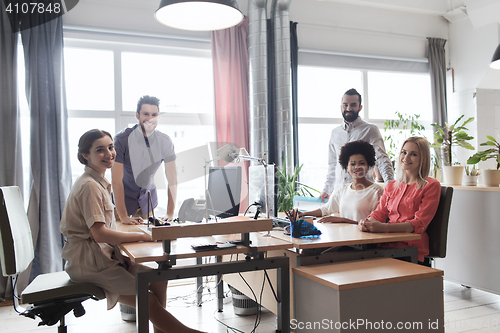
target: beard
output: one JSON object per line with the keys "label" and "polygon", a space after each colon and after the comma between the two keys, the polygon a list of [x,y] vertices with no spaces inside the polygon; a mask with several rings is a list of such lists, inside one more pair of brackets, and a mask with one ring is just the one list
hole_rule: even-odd
{"label": "beard", "polygon": [[345,111],[342,114],[343,117],[346,122],[352,122],[358,118],[359,112],[351,111],[353,112]]}
{"label": "beard", "polygon": [[157,121],[155,120],[150,120],[146,122],[140,122],[140,124],[139,124],[142,130],[143,134],[147,135],[145,136],[149,136],[153,133],[157,126]]}

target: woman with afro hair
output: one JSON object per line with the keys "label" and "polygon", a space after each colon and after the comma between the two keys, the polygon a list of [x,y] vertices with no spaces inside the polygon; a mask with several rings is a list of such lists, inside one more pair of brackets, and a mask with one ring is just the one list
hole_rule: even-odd
{"label": "woman with afro hair", "polygon": [[349,223],[356,224],[361,220],[365,219],[377,206],[384,189],[379,185],[372,182],[365,177],[375,164],[375,152],[373,146],[369,143],[361,140],[347,143],[341,149],[339,156],[339,163],[343,169],[347,171],[353,178],[353,183],[341,185],[335,188],[328,201],[325,205],[316,210],[299,213],[299,215],[322,217],[318,222],[323,223]]}

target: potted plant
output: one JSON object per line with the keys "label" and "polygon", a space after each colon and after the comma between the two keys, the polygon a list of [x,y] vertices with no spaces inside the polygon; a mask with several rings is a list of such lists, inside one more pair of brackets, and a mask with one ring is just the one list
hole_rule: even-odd
{"label": "potted plant", "polygon": [[466,166],[465,169],[465,174],[463,177],[463,182],[462,184],[466,186],[476,186],[477,184],[477,180],[480,174],[479,170],[474,167],[476,166],[469,167],[471,166]]}
{"label": "potted plant", "polygon": [[469,140],[475,139],[467,133],[468,129],[464,126],[474,120],[473,116],[465,120],[460,126],[459,123],[465,115],[461,115],[451,126],[446,123],[444,127],[434,123],[430,124],[438,130],[434,133],[435,139],[431,147],[441,149],[443,162],[442,170],[443,176],[443,182],[447,185],[461,185],[464,166],[454,165],[458,163],[453,163],[452,152],[452,148],[456,145],[470,150],[474,150],[474,147],[467,141]]}
{"label": "potted plant", "polygon": [[500,142],[496,140],[493,136],[487,135],[488,141],[481,143],[480,146],[488,146],[493,147],[482,151],[478,151],[467,160],[467,164],[476,164],[480,161],[485,161],[489,159],[494,159],[496,162],[496,170],[482,170],[483,174],[483,182],[485,186],[494,186],[498,187],[500,183]]}
{"label": "potted plant", "polygon": [[[412,115],[402,114],[396,110],[396,114],[398,117],[398,119],[389,119],[384,121],[384,132],[389,134],[384,135],[384,140],[386,147],[387,153],[392,162],[397,159],[398,151],[401,147],[401,143],[403,143],[399,141],[406,139],[406,135],[404,135],[404,131],[409,131],[410,136],[414,136],[416,135],[424,137],[425,127],[418,122],[420,115],[416,114]],[[398,129],[400,130],[394,134],[390,134],[388,130],[395,130]]]}
{"label": "potted plant", "polygon": [[298,176],[303,166],[303,164],[295,168],[292,174],[287,174],[286,169],[285,158],[283,154],[282,159],[282,170],[277,168],[278,181],[277,198],[277,206],[278,212],[287,211],[293,209],[293,200],[294,196],[314,196],[311,191],[319,193],[319,191],[298,181]]}

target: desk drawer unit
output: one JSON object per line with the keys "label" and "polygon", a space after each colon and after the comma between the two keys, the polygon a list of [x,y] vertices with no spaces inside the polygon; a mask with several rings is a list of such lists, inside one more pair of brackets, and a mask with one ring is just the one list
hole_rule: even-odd
{"label": "desk drawer unit", "polygon": [[444,332],[443,271],[389,258],[375,258],[329,264],[297,267],[293,269],[294,306],[295,318],[291,320],[291,329],[300,332],[385,332],[389,331],[414,332]]}

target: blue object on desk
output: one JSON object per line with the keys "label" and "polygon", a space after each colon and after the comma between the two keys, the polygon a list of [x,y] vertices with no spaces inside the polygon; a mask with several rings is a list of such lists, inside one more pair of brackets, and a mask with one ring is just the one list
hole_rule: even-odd
{"label": "blue object on desk", "polygon": [[323,233],[312,224],[302,219],[299,219],[301,220],[291,222],[290,225],[291,232],[291,236],[294,238],[316,238],[318,237]]}

